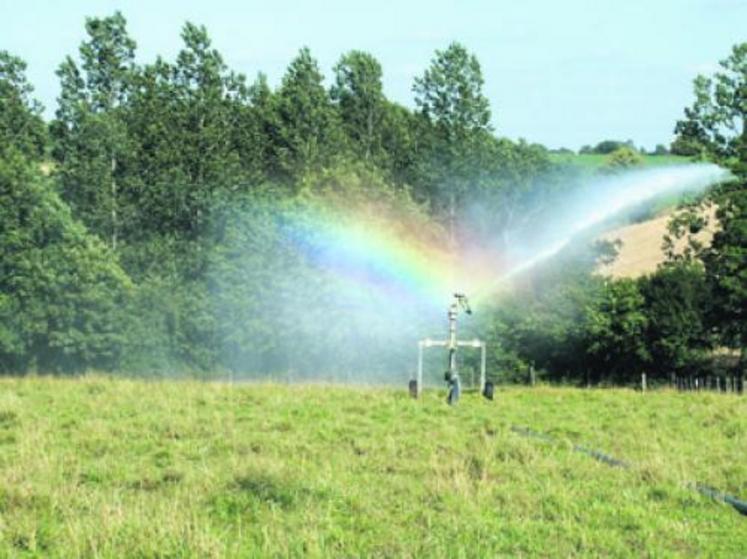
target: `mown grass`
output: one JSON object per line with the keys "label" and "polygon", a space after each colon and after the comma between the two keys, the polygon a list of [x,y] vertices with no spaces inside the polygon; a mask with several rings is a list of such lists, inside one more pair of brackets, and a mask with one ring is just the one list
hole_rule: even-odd
{"label": "mown grass", "polygon": [[[325,386],[243,385],[171,381],[149,382],[92,377],[75,380],[45,378],[0,380],[0,556],[79,557],[329,557],[660,556],[740,557],[747,553],[747,520],[728,506],[701,496],[688,487],[691,482],[706,483],[743,498],[747,497],[747,399],[725,395],[546,388],[499,390],[493,403],[468,394],[455,409],[444,405],[442,392],[428,392],[420,402],[409,399],[405,390]],[[571,450],[579,442],[631,462],[631,469],[614,468]],[[561,442],[551,443],[524,438],[510,430],[516,424],[553,434]]]}

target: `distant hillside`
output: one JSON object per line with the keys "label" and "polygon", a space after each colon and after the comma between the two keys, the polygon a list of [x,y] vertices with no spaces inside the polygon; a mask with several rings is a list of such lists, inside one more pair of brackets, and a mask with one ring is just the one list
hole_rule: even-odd
{"label": "distant hillside", "polygon": [[[549,155],[553,161],[557,163],[568,163],[592,170],[602,166],[608,159],[610,155],[600,154],[575,154],[553,153]],[[673,155],[642,155],[643,165],[647,167],[652,166],[671,165],[684,164],[692,161],[689,157]]]}
{"label": "distant hillside", "polygon": [[[672,216],[671,211],[644,222],[624,226],[610,231],[600,236],[601,239],[611,241],[620,240],[622,245],[616,258],[612,263],[599,267],[597,272],[604,275],[608,275],[615,278],[628,277],[634,278],[655,271],[658,265],[664,261],[665,257],[662,246],[664,236],[667,232],[667,225]],[[712,209],[707,212],[708,226],[695,237],[701,242],[708,244],[711,240],[716,227],[715,209]],[[683,238],[678,244],[679,251],[686,246],[686,242]]]}

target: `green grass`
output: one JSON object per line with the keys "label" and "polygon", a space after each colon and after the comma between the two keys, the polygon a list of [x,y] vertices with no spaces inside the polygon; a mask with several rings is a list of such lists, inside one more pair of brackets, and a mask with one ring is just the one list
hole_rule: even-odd
{"label": "green grass", "polygon": [[[610,155],[598,154],[550,154],[551,160],[557,163],[570,163],[589,170],[594,170],[604,165],[608,159]],[[643,160],[642,165],[646,167],[669,165],[674,165],[690,163],[691,159],[688,157],[673,155],[663,155],[659,156],[649,155],[642,155]]]}
{"label": "green grass", "polygon": [[[313,557],[678,556],[743,557],[747,520],[729,507],[688,489],[689,482],[704,482],[734,495],[747,497],[747,399],[724,395],[547,388],[498,390],[494,403],[468,394],[455,409],[444,405],[442,392],[427,392],[422,401],[409,400],[405,389],[264,385],[235,386],[178,381],[148,382],[93,377],[74,380],[45,378],[0,380],[0,557],[236,557],[309,556]],[[633,463],[632,469],[613,468],[571,450],[579,442]],[[559,444],[524,438],[510,431],[515,424],[554,434]]]}

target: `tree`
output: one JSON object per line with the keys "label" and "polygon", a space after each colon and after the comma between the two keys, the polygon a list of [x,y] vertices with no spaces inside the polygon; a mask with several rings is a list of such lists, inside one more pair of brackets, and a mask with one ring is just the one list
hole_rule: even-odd
{"label": "tree", "polygon": [[[167,92],[152,108],[164,112],[160,119],[168,119],[160,129],[159,149],[173,161],[170,165],[159,165],[150,179],[146,201],[148,211],[152,217],[146,225],[161,233],[168,233],[197,239],[206,229],[215,196],[222,189],[241,184],[245,176],[238,153],[248,153],[241,143],[245,140],[238,135],[239,123],[245,124],[248,95],[244,77],[229,71],[218,51],[214,49],[205,27],[186,22],[181,34],[184,45],[174,65],[166,65],[165,70],[168,80],[164,85]],[[133,133],[139,136],[141,128],[133,125]],[[132,108],[136,117],[139,105]],[[257,162],[248,162],[246,166],[250,167]]]}
{"label": "tree", "polygon": [[610,154],[620,148],[625,146],[632,147],[632,141],[624,142],[617,140],[603,140],[597,144],[591,149],[590,153],[603,154],[605,155]]}
{"label": "tree", "polygon": [[421,159],[424,169],[422,180],[431,191],[438,209],[447,211],[452,240],[455,234],[454,225],[457,208],[463,201],[473,179],[475,169],[479,169],[486,153],[484,148],[491,132],[489,102],[482,92],[483,79],[479,61],[459,43],[452,43],[443,51],[436,51],[436,55],[422,77],[416,78],[413,88],[416,104],[425,123]]}
{"label": "tree", "polygon": [[695,100],[692,106],[685,109],[685,118],[677,122],[675,129],[676,139],[672,146],[672,152],[690,155],[701,151],[721,161],[728,162],[744,171],[747,164],[747,43],[741,43],[733,46],[730,56],[720,62],[722,70],[714,74],[712,78],[699,75],[694,79],[694,88]]}
{"label": "tree", "polygon": [[667,263],[653,274],[642,278],[637,282],[645,300],[645,313],[648,319],[648,325],[646,333],[648,347],[651,354],[651,377],[658,376],[664,379],[670,373],[680,373],[697,370],[703,363],[706,357],[706,352],[713,346],[713,339],[706,319],[709,310],[710,294],[702,266],[693,261]]}
{"label": "tree", "polygon": [[645,337],[648,321],[644,308],[645,300],[634,280],[622,279],[608,282],[599,299],[587,309],[586,320],[584,331],[586,352],[591,360],[591,366],[596,381],[608,380],[614,382],[634,382],[643,370],[650,357]]}
{"label": "tree", "polygon": [[239,107],[248,100],[244,77],[228,71],[219,52],[213,48],[205,27],[186,22],[181,35],[185,46],[178,54],[176,64],[173,69],[174,75],[175,91],[181,111],[176,115],[181,124],[183,160],[190,181],[204,187],[215,182],[222,182],[227,176],[240,177],[241,173],[234,147],[232,133],[235,128]]}
{"label": "tree", "polygon": [[41,105],[30,97],[33,89],[25,77],[26,63],[22,60],[0,49],[0,151],[12,146],[30,159],[39,160],[44,156],[47,138],[45,125],[40,115],[42,110]]}
{"label": "tree", "polygon": [[6,372],[23,372],[30,369],[46,372],[81,370],[90,367],[109,369],[116,366],[125,342],[120,311],[126,304],[130,281],[100,241],[87,233],[84,227],[73,219],[69,209],[58,197],[49,181],[16,151],[10,150],[0,161],[0,368]]}
{"label": "tree", "polygon": [[721,228],[715,233],[711,245],[703,252],[702,259],[705,265],[706,279],[710,289],[712,303],[710,319],[725,345],[741,352],[741,374],[747,373],[747,186],[744,182],[723,185],[715,198],[718,205],[717,216]]}
{"label": "tree", "polygon": [[642,165],[643,159],[640,152],[627,146],[621,146],[609,154],[604,164],[600,169],[601,173],[613,174],[634,167]]}
{"label": "tree", "polygon": [[331,98],[337,103],[346,133],[352,141],[352,145],[358,156],[368,161],[381,150],[381,127],[385,112],[385,101],[382,84],[382,70],[378,61],[368,53],[357,51],[351,51],[342,57],[334,69],[336,80],[330,91]]}
{"label": "tree", "polygon": [[323,78],[316,61],[311,55],[309,49],[304,47],[290,65],[284,77],[275,101],[277,132],[273,148],[273,156],[277,162],[276,173],[285,180],[302,176],[306,172],[328,165],[345,147],[338,116],[323,85]]}
{"label": "tree", "polygon": [[718,334],[720,343],[741,352],[741,375],[747,368],[747,336],[745,312],[747,308],[747,222],[747,123],[747,43],[734,45],[729,57],[720,62],[721,70],[711,77],[699,76],[694,80],[695,98],[692,106],[685,109],[685,119],[678,122],[675,131],[678,135],[677,141],[695,146],[714,160],[730,167],[739,179],[715,188],[709,197],[717,208],[716,214],[720,227],[715,234],[710,247],[696,246],[692,253],[705,264],[706,282],[712,297],[709,322]]}
{"label": "tree", "polygon": [[135,70],[134,57],[136,43],[127,35],[125,18],[117,11],[113,16],[102,18],[88,18],[85,25],[89,38],[81,44],[79,51],[82,64],[82,71],[71,57],[67,57],[57,72],[61,80],[61,94],[58,100],[57,119],[52,128],[56,144],[55,154],[60,166],[60,176],[63,195],[86,224],[96,232],[109,239],[111,247],[116,250],[121,228],[122,185],[120,179],[125,174],[126,160],[130,152],[126,130],[123,124],[121,113],[131,90],[131,79]]}

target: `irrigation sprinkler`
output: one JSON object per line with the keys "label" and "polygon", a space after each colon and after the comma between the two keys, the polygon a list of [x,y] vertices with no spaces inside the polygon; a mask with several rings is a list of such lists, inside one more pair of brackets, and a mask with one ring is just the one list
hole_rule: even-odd
{"label": "irrigation sprinkler", "polygon": [[409,387],[410,395],[415,398],[421,395],[423,387],[423,355],[424,349],[435,347],[445,347],[448,351],[448,364],[444,377],[449,390],[447,400],[450,405],[456,404],[461,394],[461,382],[457,367],[457,352],[460,347],[480,349],[481,354],[480,377],[479,390],[488,399],[493,399],[493,384],[486,381],[486,343],[478,339],[468,340],[457,340],[457,320],[460,310],[470,315],[472,312],[466,295],[455,292],[453,301],[448,309],[449,335],[448,340],[435,340],[428,338],[418,341],[418,361],[416,378],[410,380]]}

